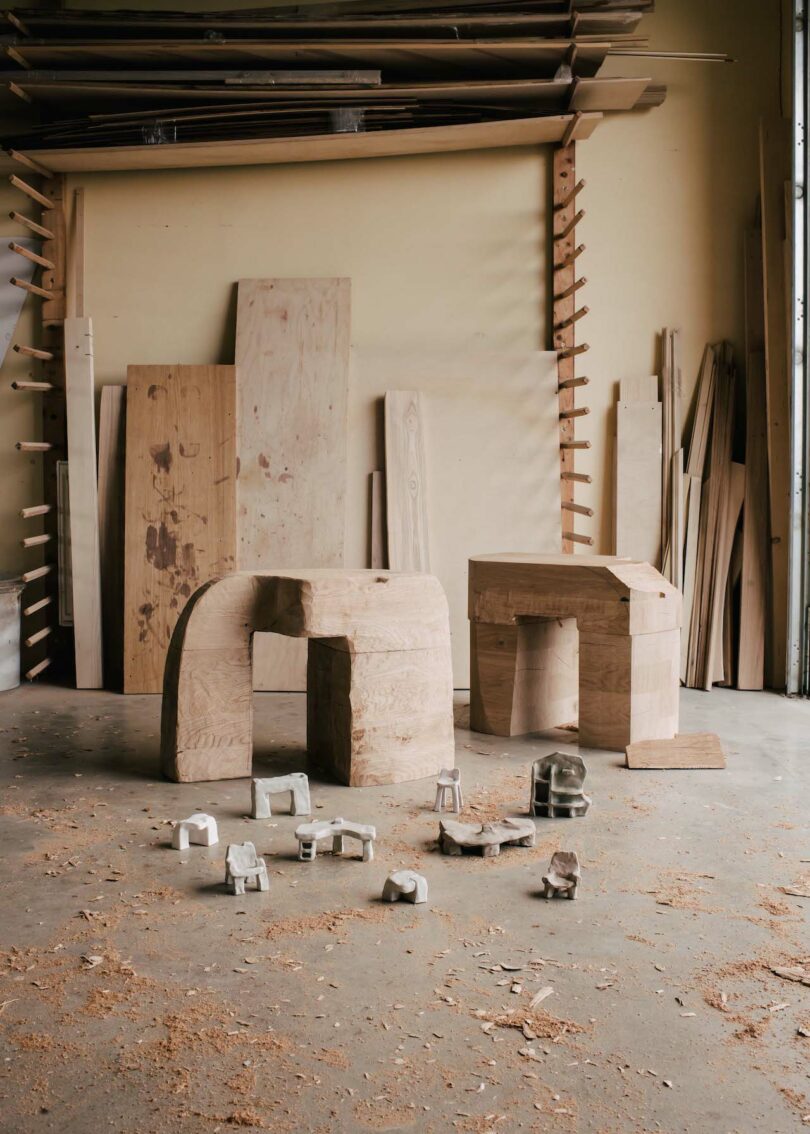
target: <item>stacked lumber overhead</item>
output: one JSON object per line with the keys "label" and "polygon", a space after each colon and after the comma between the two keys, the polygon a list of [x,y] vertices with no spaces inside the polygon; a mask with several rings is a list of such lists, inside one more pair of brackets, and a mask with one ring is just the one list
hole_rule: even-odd
{"label": "stacked lumber overhead", "polygon": [[527,0],[518,3],[470,0],[428,4],[374,0],[358,5],[350,2],[219,13],[170,12],[162,13],[16,10],[8,15],[8,34],[0,38],[6,61],[0,85],[39,120],[3,140],[7,148],[36,155],[53,171],[119,169],[266,161],[310,160],[569,141],[589,136],[601,116],[660,105],[666,91],[647,78],[603,77],[602,67],[609,53],[645,44],[635,31],[651,3]]}

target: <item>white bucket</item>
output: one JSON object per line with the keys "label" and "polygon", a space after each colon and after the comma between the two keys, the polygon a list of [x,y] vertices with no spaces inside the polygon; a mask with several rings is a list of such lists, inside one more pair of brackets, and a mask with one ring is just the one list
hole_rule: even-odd
{"label": "white bucket", "polygon": [[18,687],[20,683],[20,635],[22,582],[18,579],[4,580],[0,579],[0,692]]}

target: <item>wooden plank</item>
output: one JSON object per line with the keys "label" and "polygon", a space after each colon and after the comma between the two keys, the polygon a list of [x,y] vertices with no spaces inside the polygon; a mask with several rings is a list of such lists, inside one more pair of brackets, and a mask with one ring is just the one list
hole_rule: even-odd
{"label": "wooden plank", "polygon": [[[191,84],[208,82],[282,86],[286,85],[316,87],[323,85],[350,87],[379,86],[382,74],[377,70],[206,70],[199,69],[173,70],[136,70],[122,68],[118,70],[30,70],[24,74],[24,83],[19,84],[23,90],[29,86],[34,94],[39,84],[60,84],[66,82],[93,83],[178,83]],[[20,71],[0,71],[0,84],[20,79]]]}
{"label": "wooden plank", "polygon": [[428,497],[424,434],[419,392],[396,390],[385,392],[385,431],[387,543],[390,569],[398,571],[430,572],[430,556],[428,526]]}
{"label": "wooden plank", "polygon": [[661,513],[662,407],[660,402],[620,401],[617,406],[615,507],[615,553],[619,556],[642,560],[658,568],[661,556]]}
{"label": "wooden plank", "polygon": [[681,681],[686,685],[693,609],[695,599],[700,522],[702,485],[701,477],[686,477],[686,514],[683,593],[683,621],[681,633]]}
{"label": "wooden plank", "polygon": [[[350,339],[350,280],[337,278],[239,280],[236,341],[238,423],[237,428],[237,565],[240,570],[343,566],[344,558],[348,379]],[[306,689],[306,642],[261,634],[254,643],[254,685],[256,689],[290,691]]]}
{"label": "wooden plank", "polygon": [[671,529],[670,525],[672,458],[674,451],[672,447],[672,371],[671,336],[668,329],[664,328],[662,335],[662,372],[661,389],[662,411],[662,442],[661,487],[662,504],[661,521],[662,572],[666,578],[671,579],[670,558],[671,553],[670,542]]}
{"label": "wooden plank", "polygon": [[127,377],[124,649],[124,691],[128,693],[160,693],[162,688],[164,662],[172,631],[189,595],[207,580],[235,569],[236,373],[233,366],[130,365]]}
{"label": "wooden plank", "polygon": [[623,403],[630,402],[636,402],[657,403],[659,399],[658,394],[659,379],[657,375],[652,376],[626,377],[619,380],[619,402]]}
{"label": "wooden plank", "polygon": [[100,556],[103,584],[102,595],[102,621],[105,688],[118,691],[123,688],[124,604],[124,511],[121,504],[125,494],[126,389],[125,385],[106,385],[101,389],[100,404],[98,458],[98,477]]}
{"label": "wooden plank", "polygon": [[[574,116],[564,114],[538,118],[516,119],[467,124],[300,137],[113,147],[34,150],[27,153],[59,172],[115,171],[166,168],[190,168],[350,159],[534,145],[561,141]],[[575,136],[579,139],[590,137],[603,115],[584,113],[578,122]]]}
{"label": "wooden plank", "polygon": [[716,734],[708,733],[680,734],[671,740],[656,740],[635,742],[626,747],[626,764],[627,768],[653,770],[724,769],[726,765],[724,753],[719,739]]}
{"label": "wooden plank", "polygon": [[71,567],[69,485],[69,472],[67,460],[58,460],[56,464],[57,532],[57,592],[59,624],[63,626],[73,626],[73,601]]}
{"label": "wooden plank", "polygon": [[[367,476],[379,463],[380,402],[387,389],[411,389],[420,393],[428,482],[427,519],[430,541],[430,568],[444,586],[450,609],[455,685],[469,687],[469,629],[467,617],[468,560],[476,554],[514,549],[559,553],[561,531],[557,407],[557,368],[555,352],[501,352],[372,350],[357,348],[353,355],[350,405],[349,498],[363,500],[367,492]],[[347,530],[347,563],[366,564],[368,535],[365,509],[350,511]]]}
{"label": "wooden plank", "polygon": [[84,318],[67,318],[64,324],[64,347],[68,456],[74,641],[77,689],[103,688],[101,608],[101,578],[99,538],[95,424],[93,337],[92,320]]}
{"label": "wooden plank", "polygon": [[764,675],[769,558],[768,535],[768,482],[766,384],[761,242],[761,233],[751,229],[745,236],[746,295],[746,442],[745,459],[746,471],[744,512],[737,686],[741,689],[757,690],[764,688]]}
{"label": "wooden plank", "polygon": [[762,253],[764,284],[766,391],[770,517],[770,587],[768,617],[770,628],[770,649],[766,667],[768,684],[780,690],[785,686],[786,658],[788,566],[790,504],[790,424],[789,385],[788,298],[786,292],[784,251],[786,235],[784,183],[790,175],[789,163],[791,126],[787,119],[768,119],[760,122],[760,185],[762,208]]}
{"label": "wooden plank", "polygon": [[385,501],[385,475],[383,471],[374,471],[369,475],[370,527],[370,547],[369,566],[373,569],[385,569],[387,565],[387,551]]}
{"label": "wooden plank", "polygon": [[713,347],[706,345],[697,384],[697,400],[691,440],[689,448],[686,474],[691,477],[703,477],[708,439],[714,403],[714,390],[716,366],[716,359]]}
{"label": "wooden plank", "polygon": [[735,535],[743,503],[745,479],[745,466],[732,461],[729,471],[728,488],[721,503],[720,519],[718,527],[717,548],[714,569],[708,638],[708,656],[707,675],[704,681],[704,688],[709,689],[712,683],[725,681],[726,675],[723,659],[723,630],[726,607],[726,595],[730,564]]}
{"label": "wooden plank", "polygon": [[683,481],[683,449],[679,448],[672,456],[670,518],[670,535],[669,540],[671,551],[671,561],[670,565],[671,581],[679,590],[683,589],[684,498]]}

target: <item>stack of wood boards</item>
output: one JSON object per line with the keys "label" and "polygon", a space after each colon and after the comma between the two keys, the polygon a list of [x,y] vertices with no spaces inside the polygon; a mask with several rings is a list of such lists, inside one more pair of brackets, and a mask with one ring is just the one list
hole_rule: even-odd
{"label": "stack of wood boards", "polygon": [[[469,629],[467,617],[467,564],[472,555],[513,551],[557,553],[561,546],[557,366],[556,353],[400,352],[356,349],[353,356],[349,409],[349,495],[356,502],[368,496],[368,475],[380,464],[380,410],[384,410],[388,551],[388,566],[394,570],[429,570],[440,579],[449,601],[455,685],[464,688],[469,686]],[[367,528],[355,505],[348,513],[347,552],[351,564],[366,563]]]}
{"label": "stack of wood boards", "polygon": [[[51,169],[136,168],[137,164],[196,164],[198,160],[175,147],[210,145],[203,163],[228,162],[225,143],[277,140],[273,160],[291,160],[282,155],[349,156],[561,140],[569,131],[586,138],[602,114],[658,105],[666,92],[647,78],[624,78],[600,73],[611,50],[644,45],[636,30],[652,4],[641,0],[606,5],[580,0],[564,5],[543,0],[504,3],[500,0],[440,0],[419,6],[378,0],[359,9],[350,3],[226,13],[51,11],[17,9],[3,38],[8,65],[1,77],[5,88],[39,113],[38,123],[5,138],[6,145],[39,155]],[[383,151],[375,134],[403,134]],[[293,146],[294,139],[329,139],[330,145]]]}

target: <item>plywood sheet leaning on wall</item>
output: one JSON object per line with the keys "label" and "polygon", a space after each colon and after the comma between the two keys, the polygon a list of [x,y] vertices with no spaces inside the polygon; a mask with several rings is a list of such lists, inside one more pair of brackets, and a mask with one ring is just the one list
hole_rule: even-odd
{"label": "plywood sheet leaning on wall", "polygon": [[386,392],[384,406],[385,436],[387,537],[389,560],[392,570],[430,572],[430,559],[427,507],[428,495],[423,418],[419,391],[391,390]]}
{"label": "plywood sheet leaning on wall", "polygon": [[236,547],[234,482],[236,471],[235,426],[236,390],[234,366],[134,366],[128,367],[127,388],[125,542],[124,683],[125,693],[159,693],[162,689],[164,662],[173,629],[188,597],[205,581],[234,569]]}
{"label": "plywood sheet leaning on wall", "polygon": [[122,385],[105,385],[101,392],[99,425],[98,476],[100,556],[102,577],[102,624],[105,688],[119,691],[123,686],[124,534],[124,511],[122,507],[125,491],[126,387]]}
{"label": "plywood sheet leaning on wall", "polygon": [[[238,405],[237,432],[237,567],[241,570],[343,566],[344,554],[348,382],[350,339],[350,280],[335,278],[311,279],[242,279],[238,286],[236,346]],[[262,634],[254,644],[254,686],[261,690],[301,691],[306,688],[307,650],[304,642]]]}
{"label": "plywood sheet leaning on wall", "polygon": [[64,352],[69,468],[69,505],[71,545],[73,616],[77,688],[97,689],[103,686],[102,659],[101,585],[95,426],[93,337],[92,321],[85,318],[69,318],[64,320]]}
{"label": "plywood sheet leaning on wall", "polygon": [[616,414],[615,555],[641,560],[658,568],[661,559],[662,459],[662,407],[657,396],[657,377],[636,381],[622,380]]}
{"label": "plywood sheet leaning on wall", "polygon": [[[504,353],[439,351],[430,353],[372,350],[354,351],[348,423],[353,442],[349,456],[349,491],[353,499],[365,498],[368,473],[376,468],[380,404],[387,390],[418,390],[423,415],[431,570],[441,581],[449,600],[455,685],[466,689],[469,683],[469,635],[467,619],[467,561],[473,555],[509,551],[559,552],[561,544],[557,375],[557,358],[554,352]],[[367,531],[364,514],[350,515],[347,531],[347,563],[360,565],[366,561]]]}

